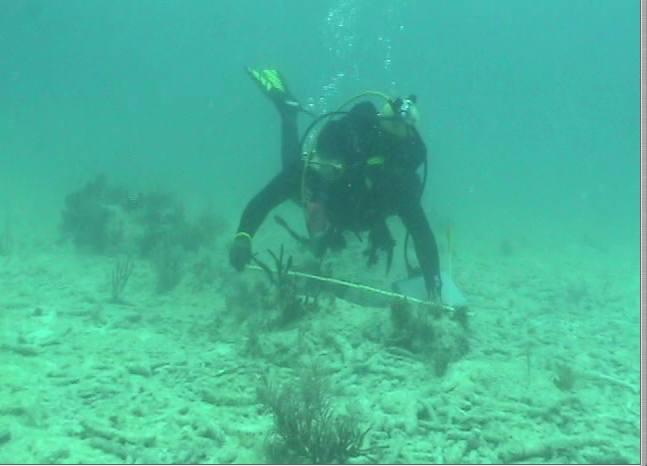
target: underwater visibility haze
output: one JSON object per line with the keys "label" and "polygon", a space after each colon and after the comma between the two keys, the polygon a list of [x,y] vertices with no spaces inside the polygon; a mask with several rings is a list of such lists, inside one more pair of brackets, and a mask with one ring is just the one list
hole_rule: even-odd
{"label": "underwater visibility haze", "polygon": [[[0,463],[519,463],[639,463],[640,449],[640,2],[632,0],[542,1],[298,0],[1,0],[0,13]],[[272,100],[247,70],[277,70],[304,111],[297,116],[300,136],[317,115],[335,111],[356,95],[382,109],[385,99],[414,95],[419,118],[415,126],[426,148],[426,184],[419,201],[438,246],[446,307],[397,298],[394,290],[413,296],[407,276],[416,248],[397,215],[385,219],[394,241],[391,258],[368,233],[341,232],[340,247],[318,257],[306,239],[311,217],[298,203],[284,202],[269,213],[250,243],[256,256],[242,272],[230,266],[230,251],[246,206],[281,170],[281,121]],[[309,136],[315,139],[334,116],[314,126]]]}

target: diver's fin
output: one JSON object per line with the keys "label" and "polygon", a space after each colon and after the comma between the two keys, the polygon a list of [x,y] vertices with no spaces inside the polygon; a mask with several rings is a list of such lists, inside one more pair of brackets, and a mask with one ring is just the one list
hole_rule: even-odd
{"label": "diver's fin", "polygon": [[275,69],[261,69],[257,70],[247,66],[246,71],[252,80],[256,83],[260,90],[272,100],[280,112],[295,112],[302,111],[306,113],[313,114],[304,108],[296,98],[292,95],[287,86],[285,80],[279,71]]}

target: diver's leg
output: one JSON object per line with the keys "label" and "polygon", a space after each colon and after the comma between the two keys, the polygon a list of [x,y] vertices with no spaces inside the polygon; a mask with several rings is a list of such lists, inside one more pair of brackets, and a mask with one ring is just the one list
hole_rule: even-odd
{"label": "diver's leg", "polygon": [[299,149],[297,115],[297,111],[283,111],[281,114],[281,153],[282,167],[284,170],[289,166],[295,163],[300,158]]}
{"label": "diver's leg", "polygon": [[306,111],[292,94],[288,88],[286,82],[281,73],[273,69],[263,69],[257,70],[248,68],[247,71],[252,80],[257,84],[262,92],[272,101],[280,116],[281,120],[281,149],[282,165],[284,169],[300,158],[297,118],[299,111]]}
{"label": "diver's leg", "polygon": [[369,247],[363,252],[368,258],[368,266],[372,265],[376,263],[378,258],[377,254],[379,250],[386,252],[387,256],[386,271],[388,274],[392,263],[395,241],[392,236],[385,219],[382,219],[369,230]]}

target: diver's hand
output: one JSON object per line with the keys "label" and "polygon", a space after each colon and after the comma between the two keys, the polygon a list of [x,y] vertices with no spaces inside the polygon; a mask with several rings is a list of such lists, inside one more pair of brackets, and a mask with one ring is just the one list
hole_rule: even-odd
{"label": "diver's hand", "polygon": [[235,236],[234,241],[229,251],[229,255],[230,263],[236,270],[241,271],[250,261],[252,257],[252,246],[251,235],[240,233]]}

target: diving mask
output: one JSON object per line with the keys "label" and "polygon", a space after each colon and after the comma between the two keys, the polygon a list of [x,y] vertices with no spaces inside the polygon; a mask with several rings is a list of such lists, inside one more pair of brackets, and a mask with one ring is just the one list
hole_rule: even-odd
{"label": "diving mask", "polygon": [[381,116],[386,119],[402,121],[414,126],[419,122],[419,113],[416,105],[417,99],[415,95],[411,95],[405,98],[400,97],[388,101],[384,106],[381,113]]}
{"label": "diving mask", "polygon": [[416,104],[417,99],[415,95],[410,95],[409,97],[403,98],[397,98],[393,104],[395,108],[397,114],[399,118],[403,120],[412,125],[416,125],[419,118],[419,114],[417,109]]}

